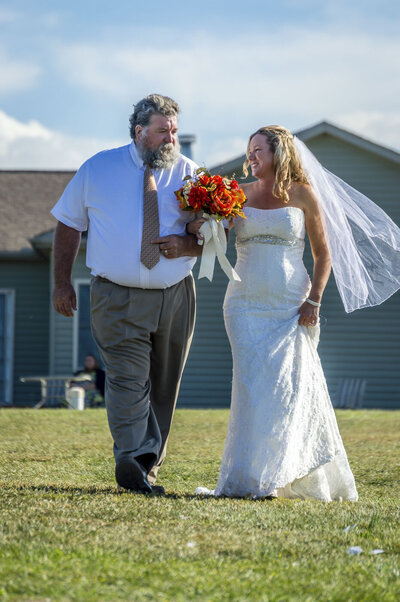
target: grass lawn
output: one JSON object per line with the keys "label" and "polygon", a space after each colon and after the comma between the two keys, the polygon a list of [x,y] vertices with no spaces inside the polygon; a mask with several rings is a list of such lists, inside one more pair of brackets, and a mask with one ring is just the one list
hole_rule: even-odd
{"label": "grass lawn", "polygon": [[[215,486],[228,417],[227,410],[180,410],[176,412],[167,458],[158,482],[166,487],[166,498],[117,493],[110,439],[104,410],[73,411],[67,410],[0,410],[0,600],[141,600],[156,601],[207,600],[249,600],[253,601],[316,600],[400,600],[400,412],[370,411],[338,411],[338,421],[360,494],[359,503],[332,503],[292,500],[259,501],[197,498],[193,495],[196,485]],[[363,554],[351,557],[346,550],[351,546],[361,546]],[[384,554],[371,555],[370,550],[383,548]],[[343,528],[356,525],[346,533]]]}

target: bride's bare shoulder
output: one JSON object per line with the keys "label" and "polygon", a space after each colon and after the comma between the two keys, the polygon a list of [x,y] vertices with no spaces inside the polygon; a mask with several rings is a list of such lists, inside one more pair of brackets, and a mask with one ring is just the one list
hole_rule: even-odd
{"label": "bride's bare shoulder", "polygon": [[308,183],[300,182],[292,182],[290,189],[290,193],[293,195],[298,196],[306,196],[310,193],[311,189],[311,187]]}
{"label": "bride's bare shoulder", "polygon": [[318,206],[316,197],[310,185],[307,183],[294,182],[290,189],[290,194],[291,202],[295,205],[299,206],[306,212],[312,212],[317,209]]}

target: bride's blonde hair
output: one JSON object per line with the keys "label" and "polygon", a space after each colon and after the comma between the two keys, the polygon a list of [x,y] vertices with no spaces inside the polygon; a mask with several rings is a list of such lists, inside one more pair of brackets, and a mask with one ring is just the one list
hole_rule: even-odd
{"label": "bride's blonde hair", "polygon": [[293,182],[308,183],[306,176],[302,168],[299,156],[297,152],[291,132],[282,126],[276,125],[266,126],[260,128],[250,136],[247,147],[246,159],[243,165],[243,172],[247,178],[248,174],[249,159],[248,161],[250,143],[255,135],[260,134],[265,136],[273,154],[273,166],[275,178],[275,182],[273,188],[273,195],[281,200],[285,203],[289,203],[289,196],[288,192]]}

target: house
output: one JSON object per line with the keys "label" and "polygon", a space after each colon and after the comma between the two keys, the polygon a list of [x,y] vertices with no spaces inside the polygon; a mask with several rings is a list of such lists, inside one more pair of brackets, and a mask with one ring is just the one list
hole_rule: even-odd
{"label": "house", "polygon": [[[33,405],[40,396],[38,384],[20,383],[20,376],[70,374],[81,366],[86,353],[96,351],[90,334],[89,317],[89,297],[90,275],[85,265],[85,236],[75,264],[72,277],[78,298],[78,310],[74,318],[66,318],[53,311],[51,303],[52,275],[52,239],[55,222],[49,212],[73,175],[72,171],[0,171],[0,404]],[[321,331],[320,355],[333,398],[340,379],[350,377],[367,380],[363,407],[400,408],[400,359],[399,348],[400,326],[400,293],[396,294],[381,306],[345,314],[334,281],[331,276],[323,300],[322,315],[327,320]],[[325,167],[374,200],[396,223],[400,225],[400,153],[375,143],[327,122],[296,132]],[[192,347],[182,382],[179,404],[186,407],[229,407],[232,365],[230,350],[223,323],[222,304],[227,282],[226,277],[217,266],[213,282],[197,280],[197,324]],[[240,176],[244,155],[214,168],[215,173]],[[232,264],[235,260],[234,237],[232,235],[227,252]],[[312,265],[310,251],[306,248],[305,261],[309,271]],[[199,261],[194,271],[196,277]]]}

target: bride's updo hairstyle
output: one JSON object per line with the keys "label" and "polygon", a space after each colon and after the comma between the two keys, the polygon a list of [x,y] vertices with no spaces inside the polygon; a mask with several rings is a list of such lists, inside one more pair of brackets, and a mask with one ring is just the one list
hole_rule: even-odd
{"label": "bride's updo hairstyle", "polygon": [[247,147],[246,160],[243,165],[243,171],[246,178],[248,174],[249,161],[248,159],[250,143],[252,139],[255,135],[260,134],[265,136],[273,154],[273,166],[275,178],[275,182],[273,188],[273,195],[285,203],[289,203],[289,196],[288,192],[293,182],[308,183],[306,176],[301,166],[300,159],[295,146],[293,136],[290,131],[283,127],[278,125],[266,126],[260,128],[250,136]]}

